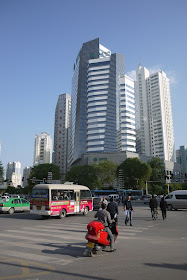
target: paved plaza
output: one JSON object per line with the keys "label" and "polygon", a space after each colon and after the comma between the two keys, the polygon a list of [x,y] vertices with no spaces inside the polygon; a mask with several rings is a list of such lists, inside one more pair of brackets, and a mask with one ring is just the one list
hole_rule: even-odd
{"label": "paved plaza", "polygon": [[134,203],[135,212],[133,216],[133,227],[125,226],[124,221],[124,217],[122,205],[119,206],[119,235],[115,245],[117,250],[115,253],[105,252],[100,252],[92,258],[82,256],[87,242],[85,238],[87,224],[94,219],[95,212],[90,212],[87,216],[79,215],[74,215],[68,216],[64,219],[52,218],[48,220],[43,220],[38,216],[28,213],[0,214],[0,280],[10,279],[19,280],[49,280],[53,279],[58,280],[82,279],[99,280],[126,279],[130,278],[134,280],[145,279],[155,280],[159,278],[170,279],[187,279],[187,210],[167,211],[167,219],[163,221],[160,214],[156,221],[152,221],[149,207],[140,203]]}

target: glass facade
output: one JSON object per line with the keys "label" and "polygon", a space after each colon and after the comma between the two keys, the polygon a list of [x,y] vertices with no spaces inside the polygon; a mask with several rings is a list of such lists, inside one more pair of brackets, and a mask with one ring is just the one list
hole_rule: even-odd
{"label": "glass facade", "polygon": [[71,155],[71,163],[77,160],[85,153],[101,152],[136,151],[135,142],[136,133],[135,132],[135,110],[134,81],[127,78],[122,79],[119,77],[125,77],[125,60],[123,55],[119,54],[113,54],[103,46],[99,44],[99,38],[85,43],[84,43],[79,53],[74,66],[74,70],[72,82],[72,132]]}
{"label": "glass facade", "polygon": [[88,60],[92,58],[99,58],[99,39],[97,39],[84,43],[77,57],[72,80],[72,135],[71,152],[71,156],[70,160],[72,164],[76,159],[80,158],[82,154],[86,152],[87,132],[87,70]]}
{"label": "glass facade", "polygon": [[124,73],[124,56],[119,54],[111,54],[110,56],[99,58],[100,59],[89,60],[88,67],[87,83],[88,85],[87,110],[87,152],[90,153],[101,151],[100,152],[117,152],[117,132],[119,125],[119,101],[120,89],[118,83],[119,74],[120,75]]}

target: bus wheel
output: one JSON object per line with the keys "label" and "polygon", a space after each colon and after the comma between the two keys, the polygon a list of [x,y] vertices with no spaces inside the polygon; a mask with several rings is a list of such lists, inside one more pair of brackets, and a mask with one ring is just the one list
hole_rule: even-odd
{"label": "bus wheel", "polygon": [[66,217],[66,210],[64,209],[62,209],[60,213],[59,218],[61,219],[65,217]]}
{"label": "bus wheel", "polygon": [[47,219],[51,216],[47,215],[42,215],[43,220],[44,219]]}
{"label": "bus wheel", "polygon": [[87,215],[89,211],[88,207],[85,207],[83,214],[83,215]]}
{"label": "bus wheel", "polygon": [[8,211],[9,214],[13,214],[14,212],[14,208],[10,208]]}

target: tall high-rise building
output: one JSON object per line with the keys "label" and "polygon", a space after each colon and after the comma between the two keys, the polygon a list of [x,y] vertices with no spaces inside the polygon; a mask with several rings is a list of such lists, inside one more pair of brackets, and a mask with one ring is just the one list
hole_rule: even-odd
{"label": "tall high-rise building", "polygon": [[88,60],[92,58],[99,58],[99,39],[95,39],[86,43],[84,43],[76,59],[76,63],[74,65],[74,71],[72,81],[72,132],[71,155],[71,162],[72,162],[81,157],[82,154],[86,152],[87,130],[87,74]]}
{"label": "tall high-rise building", "polygon": [[126,75],[122,75],[120,78],[120,98],[119,109],[120,107],[119,116],[119,120],[120,128],[118,132],[118,147],[117,151],[121,151],[136,152],[136,137],[135,116],[135,81]]}
{"label": "tall high-rise building", "polygon": [[8,180],[12,181],[12,185],[16,188],[19,185],[21,185],[21,163],[19,162],[10,162],[7,164],[6,175],[6,180]]}
{"label": "tall high-rise building", "polygon": [[61,175],[63,180],[65,179],[65,175],[69,168],[70,162],[70,148],[71,132],[70,128],[71,118],[71,95],[70,95],[66,93],[64,94],[59,95],[58,100],[56,107],[55,114],[55,119],[54,140],[54,164],[58,166],[59,166]]}
{"label": "tall high-rise building", "polygon": [[52,140],[49,134],[47,133],[42,133],[40,137],[40,135],[35,135],[35,139],[34,154],[34,160],[33,164],[35,165],[47,163],[52,163]]}
{"label": "tall high-rise building", "polygon": [[187,147],[185,146],[180,146],[179,150],[176,150],[176,162],[180,164],[181,170],[181,177],[184,181],[184,179],[187,180]]}
{"label": "tall high-rise building", "polygon": [[138,153],[154,157],[159,157],[167,161],[175,161],[174,144],[174,138],[173,125],[171,104],[170,91],[169,80],[163,71],[156,72],[158,73],[150,74],[149,72],[145,67],[139,66],[136,73],[137,77],[136,92],[136,117],[137,139],[137,144],[136,148]]}
{"label": "tall high-rise building", "polygon": [[72,139],[71,160],[72,162],[81,157],[83,153],[104,152],[116,152],[118,149],[118,140],[120,128],[120,76],[124,74],[124,56],[120,54],[111,54],[111,51],[106,48],[99,43],[99,38],[85,43],[84,43],[77,57],[72,81]]}

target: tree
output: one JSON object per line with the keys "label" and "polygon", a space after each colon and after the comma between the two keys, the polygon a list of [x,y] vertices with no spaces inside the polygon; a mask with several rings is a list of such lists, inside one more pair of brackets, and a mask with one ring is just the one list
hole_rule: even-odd
{"label": "tree", "polygon": [[164,162],[163,159],[157,157],[153,157],[152,159],[148,161],[148,163],[151,167],[152,168],[152,172],[150,177],[150,181],[160,181],[165,178],[164,166]]}
{"label": "tree", "polygon": [[99,164],[93,164],[94,168],[95,168],[98,181],[98,186],[103,189],[104,185],[112,186],[114,182],[117,177],[117,164],[109,160],[105,161],[100,161]]}
{"label": "tree", "polygon": [[68,173],[66,175],[66,179],[67,181],[71,181],[77,184],[82,185],[88,186],[91,189],[97,186],[97,178],[96,174],[95,169],[93,166],[85,165],[83,166],[76,166],[72,167]]}
{"label": "tree", "polygon": [[[58,166],[53,164],[40,164],[36,166],[35,166],[31,169],[30,178],[29,176],[29,181],[28,185],[31,186],[33,186],[32,179],[35,178],[35,180],[40,180],[42,181],[45,177],[46,181],[48,177],[48,172],[52,172],[52,176],[53,180],[60,180],[61,176],[60,175],[60,170]],[[38,182],[36,181],[34,184],[35,184]]]}
{"label": "tree", "polygon": [[3,179],[4,174],[4,170],[1,160],[0,162],[0,179]]}
{"label": "tree", "polygon": [[120,169],[121,171],[122,169],[124,179],[124,183],[125,187],[135,189],[137,189],[139,184],[142,185],[144,181],[148,180],[150,178],[151,172],[152,171],[150,166],[146,163],[140,161],[139,158],[127,158],[118,168],[118,173]]}

